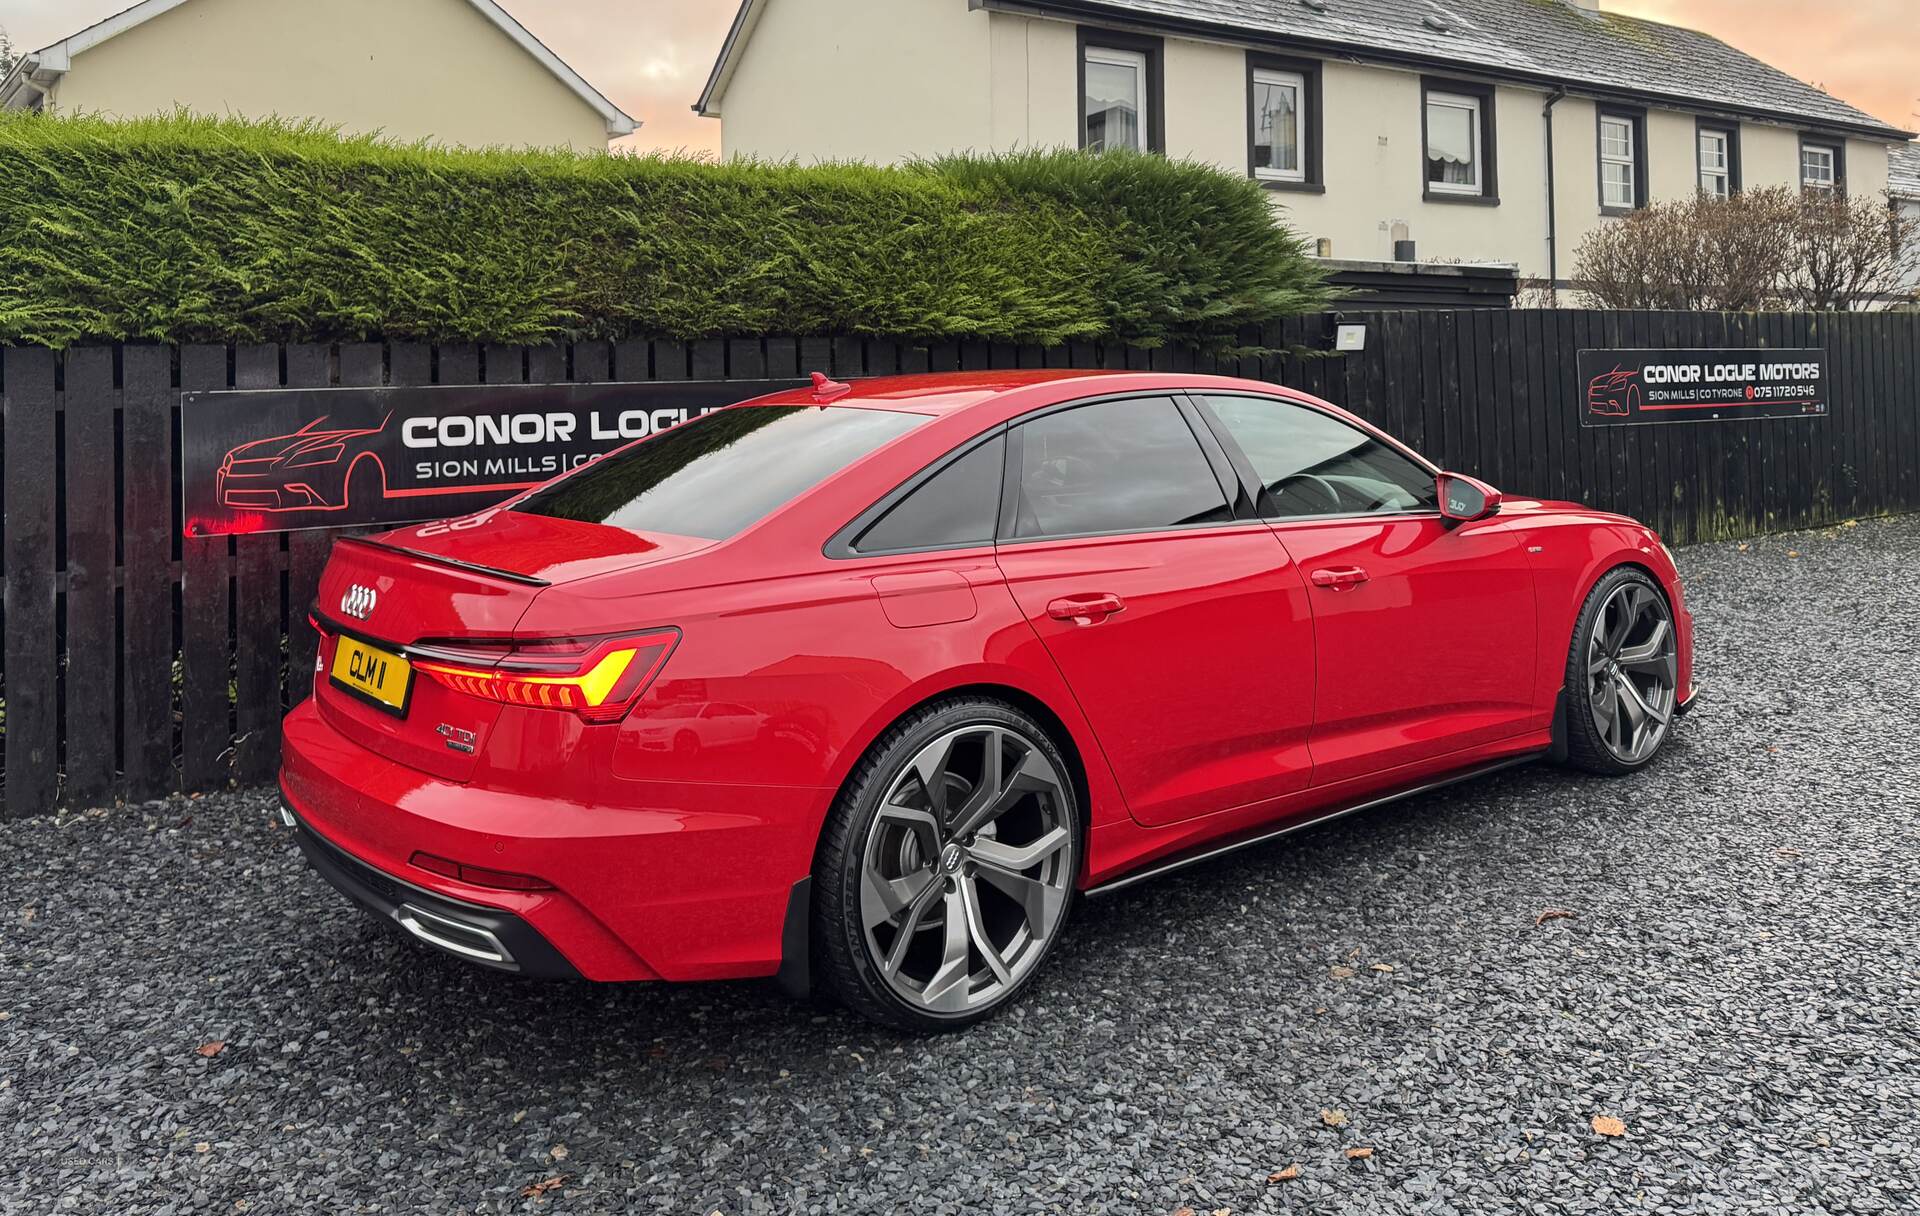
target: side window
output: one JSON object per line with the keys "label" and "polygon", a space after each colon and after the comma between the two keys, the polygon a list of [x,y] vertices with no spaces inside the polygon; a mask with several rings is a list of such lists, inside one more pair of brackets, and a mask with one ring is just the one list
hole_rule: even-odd
{"label": "side window", "polygon": [[1002,492],[1005,436],[994,436],[951,463],[922,483],[861,534],[852,547],[863,553],[992,544]]}
{"label": "side window", "polygon": [[1233,517],[1228,501],[1201,447],[1171,398],[1157,397],[1106,402],[1059,411],[1022,425],[1018,505],[1010,534],[1017,538],[1158,530],[1182,525],[1228,521]]}
{"label": "side window", "polygon": [[1267,489],[1279,516],[1289,517],[1429,510],[1436,508],[1435,478],[1391,447],[1330,416],[1296,404],[1269,398],[1216,395],[1205,400],[1244,451]]}

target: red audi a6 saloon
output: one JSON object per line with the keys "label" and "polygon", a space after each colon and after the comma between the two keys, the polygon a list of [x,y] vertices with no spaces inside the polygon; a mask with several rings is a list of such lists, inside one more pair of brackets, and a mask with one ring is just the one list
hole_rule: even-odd
{"label": "red audi a6 saloon", "polygon": [[608,981],[768,976],[908,1029],[962,1027],[1017,999],[1059,938],[1075,900],[1328,818],[1514,763],[1549,757],[1600,774],[1627,774],[1652,762],[1691,696],[1691,625],[1672,558],[1654,532],[1630,519],[1570,504],[1507,498],[1474,479],[1446,472],[1332,404],[1263,382],[1194,375],[1046,371],[935,375],[816,385],[728,407],[640,441],[484,513],[338,543],[320,587],[315,692],[285,722],[284,815],[314,867],[345,893],[430,946],[505,972]]}

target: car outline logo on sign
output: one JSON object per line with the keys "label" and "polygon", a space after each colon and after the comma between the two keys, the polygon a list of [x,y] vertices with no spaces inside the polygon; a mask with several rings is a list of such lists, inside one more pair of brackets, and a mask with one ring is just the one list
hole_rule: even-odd
{"label": "car outline logo on sign", "polygon": [[343,614],[362,621],[367,620],[375,607],[378,599],[377,592],[372,588],[357,584],[352,584],[340,600],[340,609]]}

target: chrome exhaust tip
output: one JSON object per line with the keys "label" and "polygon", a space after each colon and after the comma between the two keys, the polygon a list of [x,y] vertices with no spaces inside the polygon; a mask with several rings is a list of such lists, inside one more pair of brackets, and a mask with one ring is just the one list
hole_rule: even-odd
{"label": "chrome exhaust tip", "polygon": [[279,816],[283,825],[289,828],[293,828],[297,826],[297,821],[294,815],[288,807],[283,804],[279,808]]}
{"label": "chrome exhaust tip", "polygon": [[491,931],[426,911],[412,904],[402,904],[394,911],[394,918],[408,933],[427,944],[462,957],[499,967],[518,970],[518,964],[504,944]]}

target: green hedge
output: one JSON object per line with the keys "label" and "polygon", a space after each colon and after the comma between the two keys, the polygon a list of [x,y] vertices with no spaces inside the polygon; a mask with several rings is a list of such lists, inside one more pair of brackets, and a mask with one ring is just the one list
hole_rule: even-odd
{"label": "green hedge", "polygon": [[942,159],[890,170],[861,165],[715,164],[692,159],[430,149],[341,136],[315,125],[180,116],[128,122],[16,115],[0,117],[0,341],[61,346],[84,340],[317,341],[386,338],[517,343],[636,334],[676,339],[765,334],[995,340],[1051,344],[1079,338],[1232,347],[1242,327],[1321,307],[1327,292],[1296,236],[1272,222],[1264,191],[1235,175],[1154,157],[1057,152]]}

